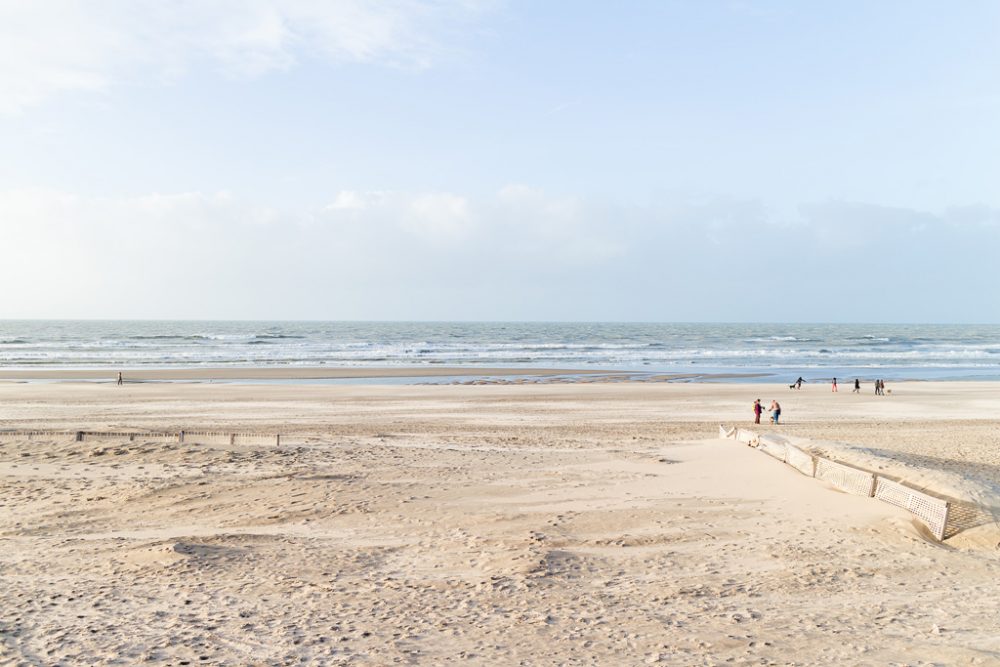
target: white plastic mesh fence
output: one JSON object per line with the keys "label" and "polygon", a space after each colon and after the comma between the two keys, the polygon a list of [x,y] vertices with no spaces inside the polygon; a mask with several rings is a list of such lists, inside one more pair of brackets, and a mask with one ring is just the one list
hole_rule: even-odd
{"label": "white plastic mesh fence", "polygon": [[783,442],[779,442],[766,435],[758,437],[758,449],[775,458],[783,462],[785,461],[786,453],[786,447]]}
{"label": "white plastic mesh fence", "polygon": [[874,474],[831,461],[817,456],[816,461],[815,477],[823,480],[846,492],[871,498],[874,490]]}
{"label": "white plastic mesh fence", "polygon": [[945,501],[920,492],[893,481],[878,476],[875,487],[875,497],[883,501],[905,509],[924,521],[935,536],[939,541],[944,538],[948,517],[949,504]]}
{"label": "white plastic mesh fence", "polygon": [[804,474],[811,477],[815,475],[815,462],[813,456],[796,446],[791,444],[786,444],[786,455],[785,462],[792,467]]}
{"label": "white plastic mesh fence", "polygon": [[920,492],[893,481],[877,476],[873,473],[815,456],[794,445],[774,440],[768,434],[760,435],[752,431],[733,427],[729,429],[720,424],[720,436],[734,438],[740,442],[757,447],[770,455],[780,459],[804,474],[821,479],[846,492],[862,496],[874,497],[907,510],[923,521],[937,539],[943,540],[948,531],[951,507],[947,501]]}
{"label": "white plastic mesh fence", "polygon": [[191,444],[229,444],[232,440],[232,434],[220,432],[194,431],[185,431],[183,433],[183,442]]}
{"label": "white plastic mesh fence", "polygon": [[176,442],[178,438],[177,434],[173,433],[152,433],[150,434],[137,434],[133,439],[138,441],[149,442]]}
{"label": "white plastic mesh fence", "polygon": [[197,444],[258,444],[273,445],[278,443],[280,437],[275,434],[247,433],[235,433],[200,431],[183,431],[183,442]]}
{"label": "white plastic mesh fence", "polygon": [[131,442],[137,441],[144,442],[152,442],[177,441],[177,434],[173,433],[133,432],[119,431],[81,431],[76,433],[79,441],[127,440]]}
{"label": "white plastic mesh fence", "polygon": [[280,440],[280,436],[275,434],[243,433],[236,433],[232,435],[234,444],[253,444],[272,445],[279,444]]}

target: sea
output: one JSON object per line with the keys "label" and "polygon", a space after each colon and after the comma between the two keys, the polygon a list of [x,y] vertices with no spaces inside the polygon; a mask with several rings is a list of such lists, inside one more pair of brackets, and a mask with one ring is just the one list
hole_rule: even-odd
{"label": "sea", "polygon": [[888,381],[917,379],[1000,380],[1000,325],[879,324],[606,323],[596,322],[423,322],[0,320],[0,369],[85,369],[238,367],[368,367],[435,366],[627,371],[639,374],[677,374],[692,379],[757,382],[792,381],[801,376],[808,382],[880,378]]}

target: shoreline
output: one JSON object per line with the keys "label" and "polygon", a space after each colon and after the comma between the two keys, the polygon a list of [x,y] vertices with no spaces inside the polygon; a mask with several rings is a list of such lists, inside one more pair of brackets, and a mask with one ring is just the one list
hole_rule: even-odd
{"label": "shoreline", "polygon": [[130,368],[124,367],[111,369],[0,369],[0,380],[115,380],[120,369],[126,381],[161,380],[320,380],[379,378],[415,378],[526,375],[544,377],[559,375],[598,375],[618,372],[603,370],[582,370],[539,368],[525,369],[481,367],[437,367],[433,368],[407,367],[392,368],[386,367],[361,368],[357,367],[240,367]]}
{"label": "shoreline", "polygon": [[[710,367],[698,370],[617,367],[591,368],[575,368],[455,365],[391,366],[179,366],[171,367],[138,365],[117,367],[0,367],[0,382],[83,382],[114,383],[120,370],[127,385],[151,382],[224,382],[236,384],[383,384],[395,385],[418,384],[573,384],[584,383],[645,384],[668,383],[713,384],[724,382],[753,385],[762,384],[790,384],[798,375],[807,375],[800,370],[784,368],[771,369]],[[1000,382],[1000,374],[939,373],[932,369],[914,368],[859,372],[855,369],[834,369],[842,390],[851,391],[854,377],[860,378],[863,389],[870,386],[875,376],[892,385],[913,382],[957,382],[974,384]],[[810,376],[805,378],[804,387],[829,387],[830,377]]]}

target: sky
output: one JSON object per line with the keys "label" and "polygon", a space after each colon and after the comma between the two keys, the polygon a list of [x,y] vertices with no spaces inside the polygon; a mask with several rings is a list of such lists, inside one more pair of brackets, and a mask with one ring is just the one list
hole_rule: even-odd
{"label": "sky", "polygon": [[0,282],[0,318],[862,322],[996,323],[1000,321],[1000,6],[994,2],[542,2],[490,0],[94,0],[0,0]]}

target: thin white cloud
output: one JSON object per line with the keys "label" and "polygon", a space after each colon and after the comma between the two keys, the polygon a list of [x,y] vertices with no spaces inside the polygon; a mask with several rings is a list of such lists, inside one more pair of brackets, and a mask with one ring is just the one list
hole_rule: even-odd
{"label": "thin white cloud", "polygon": [[357,299],[362,303],[343,317],[374,317],[377,313],[362,309],[399,300],[404,308],[416,303],[414,294],[442,294],[500,280],[507,284],[554,271],[601,267],[622,250],[622,241],[614,241],[583,205],[525,188],[530,195],[511,206],[511,192],[473,199],[450,192],[339,191],[328,205],[315,210],[279,211],[251,204],[227,192],[154,194],[132,197],[89,197],[52,190],[0,190],[0,232],[18,256],[0,264],[0,283],[21,285],[19,289],[0,292],[0,311],[12,316],[173,316],[222,317],[279,316],[294,307],[300,317],[317,307],[333,317],[321,299]]}
{"label": "thin white cloud", "polygon": [[448,30],[480,12],[483,3],[460,0],[386,0],[378,3],[361,0],[193,0],[169,2],[150,0],[111,0],[89,3],[68,0],[40,0],[36,2],[0,1],[0,113],[16,114],[62,93],[104,91],[125,81],[154,78],[169,79],[181,76],[190,68],[206,64],[234,76],[251,77],[292,67],[305,58],[321,58],[333,63],[369,63],[418,68],[430,66],[445,50]]}
{"label": "thin white cloud", "polygon": [[471,234],[472,218],[467,200],[462,197],[448,193],[430,193],[417,196],[409,203],[408,214],[403,220],[403,226],[410,232],[425,238],[452,243],[463,240]]}
{"label": "thin white cloud", "polygon": [[[904,320],[971,321],[993,319],[999,305],[991,292],[971,310],[953,297],[974,286],[997,282],[992,253],[1000,239],[1000,214],[984,206],[953,209],[940,214],[835,201],[804,206],[795,225],[771,215],[758,202],[729,199],[663,202],[649,207],[626,207],[514,185],[486,197],[447,192],[345,191],[331,194],[331,205],[310,210],[275,210],[253,204],[232,193],[171,193],[119,198],[88,197],[52,190],[0,190],[0,232],[11,251],[0,265],[0,308],[7,317],[90,317],[568,319]],[[940,254],[944,246],[962,249],[954,256]]]}
{"label": "thin white cloud", "polygon": [[343,190],[338,192],[333,201],[324,208],[324,210],[331,211],[360,211],[369,207],[370,203],[370,197],[369,193],[362,193],[351,190]]}

